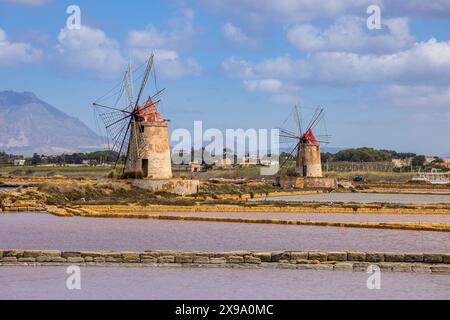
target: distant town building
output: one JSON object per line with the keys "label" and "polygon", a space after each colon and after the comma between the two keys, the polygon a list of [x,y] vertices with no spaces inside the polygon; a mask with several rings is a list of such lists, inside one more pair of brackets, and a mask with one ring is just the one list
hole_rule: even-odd
{"label": "distant town building", "polygon": [[269,160],[260,160],[260,163],[262,166],[269,167],[276,165],[279,165],[279,161]]}
{"label": "distant town building", "polygon": [[407,158],[409,159],[392,159],[392,162],[395,168],[400,168],[410,166],[412,161],[412,158]]}
{"label": "distant town building", "polygon": [[200,164],[196,162],[191,162],[190,165],[189,164],[192,173],[199,172],[200,172],[204,169],[203,168],[202,164]]}
{"label": "distant town building", "polygon": [[26,161],[23,159],[16,159],[15,161],[14,159],[13,165],[16,166],[25,166]]}
{"label": "distant town building", "polygon": [[216,160],[214,164],[216,167],[223,168],[231,167],[233,164],[233,160],[230,158],[226,158],[224,159]]}
{"label": "distant town building", "polygon": [[260,161],[258,157],[247,156],[243,156],[245,157],[238,157],[237,162],[238,165],[242,167],[253,166],[259,165]]}
{"label": "distant town building", "polygon": [[450,157],[445,157],[441,159],[445,162],[443,162],[443,166],[447,166],[445,167],[450,168]]}
{"label": "distant town building", "polygon": [[443,157],[431,156],[427,156],[424,163],[425,165],[436,164],[440,165],[441,166],[450,168],[450,157]]}
{"label": "distant town building", "polygon": [[426,155],[424,164],[426,165],[430,164],[434,161],[440,158],[436,157],[437,156],[427,156]]}

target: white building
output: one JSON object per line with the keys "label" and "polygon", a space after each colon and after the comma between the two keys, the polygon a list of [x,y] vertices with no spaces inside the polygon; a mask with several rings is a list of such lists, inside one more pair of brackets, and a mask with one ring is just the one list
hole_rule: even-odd
{"label": "white building", "polygon": [[14,160],[13,164],[15,165],[13,166],[25,166],[26,161],[23,159],[18,159]]}

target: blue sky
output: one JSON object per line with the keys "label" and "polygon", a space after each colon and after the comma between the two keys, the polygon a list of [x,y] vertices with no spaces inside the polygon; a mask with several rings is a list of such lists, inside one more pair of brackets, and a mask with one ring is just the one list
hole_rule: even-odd
{"label": "blue sky", "polygon": [[[150,1],[128,1],[0,0],[0,90],[33,91],[41,98],[94,128],[94,119],[90,104],[120,81],[129,58],[138,66],[151,51],[155,50],[158,86],[167,88],[161,108],[162,115],[172,120],[170,128],[192,128],[194,120],[203,120],[205,128],[271,128],[281,124],[295,103],[310,109],[321,104],[326,110],[326,125],[332,137],[330,146],[343,147],[365,146],[440,155],[450,151],[450,1],[389,0],[353,1],[347,0],[325,1],[293,0],[267,1],[246,0]],[[370,30],[366,28],[367,7],[372,4],[380,5],[382,30]],[[66,30],[67,8],[72,3],[81,8],[81,30]]]}

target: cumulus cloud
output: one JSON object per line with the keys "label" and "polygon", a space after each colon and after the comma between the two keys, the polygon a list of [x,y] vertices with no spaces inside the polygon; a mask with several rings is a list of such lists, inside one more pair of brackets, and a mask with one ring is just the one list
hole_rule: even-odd
{"label": "cumulus cloud", "polygon": [[310,69],[305,61],[300,59],[296,60],[288,55],[277,57],[276,58],[266,59],[259,63],[255,63],[247,60],[240,59],[236,57],[231,57],[222,64],[223,69],[229,77],[233,78],[246,80],[251,79],[251,80],[266,79],[270,78],[275,79],[288,80],[293,81],[302,78],[306,79],[310,77]]}
{"label": "cumulus cloud", "polygon": [[230,43],[235,44],[241,46],[251,47],[255,47],[258,45],[258,41],[255,39],[247,35],[239,28],[233,24],[231,23],[227,23],[223,26],[222,31],[225,39]]}
{"label": "cumulus cloud", "polygon": [[180,56],[179,51],[189,47],[194,41],[196,31],[193,24],[194,14],[193,10],[185,10],[180,18],[174,19],[169,22],[169,30],[161,30],[152,25],[142,30],[131,30],[128,34],[127,47],[133,57],[140,61],[145,61],[151,52],[155,52],[155,66],[158,70],[158,76],[168,79],[178,79],[190,75],[198,75],[201,71],[201,67],[199,63],[193,59],[188,58],[183,60]]}
{"label": "cumulus cloud", "polygon": [[344,85],[355,85],[364,83],[399,84],[450,84],[450,42],[439,42],[433,38],[428,41],[414,44],[411,48],[396,53],[379,55],[344,52],[321,52],[312,54],[304,59],[294,59],[288,56],[277,57],[257,63],[232,57],[223,63],[223,69],[231,77],[245,80],[265,79],[269,78],[292,81],[297,84],[324,84],[337,86]]}
{"label": "cumulus cloud", "polygon": [[[158,50],[153,50],[155,54],[154,67],[157,71],[158,78],[159,77],[170,80],[176,80],[188,76],[195,75],[199,75],[202,69],[200,64],[199,64],[193,59],[180,59],[178,52],[173,50],[157,49]],[[135,58],[139,61],[144,61],[148,58],[151,51],[143,50],[134,51]]]}
{"label": "cumulus cloud", "polygon": [[119,44],[114,40],[110,38],[101,30],[86,26],[82,26],[80,30],[70,30],[65,28],[60,31],[58,38],[58,44],[56,47],[57,56],[56,57],[60,64],[73,70],[78,71],[89,71],[99,78],[107,80],[116,78],[123,70],[125,62],[120,51]]}
{"label": "cumulus cloud", "polygon": [[150,25],[146,28],[142,30],[131,30],[128,34],[128,45],[133,48],[146,48],[150,47],[154,48],[177,49],[190,46],[194,39],[195,33],[195,29],[193,25],[194,13],[192,10],[188,9],[183,12],[181,17],[169,21],[169,30],[160,30],[153,25]]}
{"label": "cumulus cloud", "polygon": [[7,66],[12,66],[20,64],[26,64],[35,62],[41,59],[42,55],[42,50],[34,48],[31,44],[20,42],[12,42],[7,39],[6,32],[0,28],[0,67]]}
{"label": "cumulus cloud", "polygon": [[390,85],[383,88],[382,96],[386,98],[396,106],[408,108],[414,108],[430,110],[431,109],[442,109],[447,111],[450,110],[450,86],[433,86],[421,85],[417,86],[399,85]]}
{"label": "cumulus cloud", "polygon": [[310,24],[298,24],[288,27],[286,31],[288,40],[292,45],[301,50],[306,52],[325,51],[358,52],[356,53],[381,53],[394,52],[409,47],[414,43],[414,39],[410,34],[408,18],[383,19],[383,23],[382,30],[368,30],[366,24],[366,19],[348,16],[338,18],[334,24],[325,29],[321,30]]}
{"label": "cumulus cloud", "polygon": [[244,83],[248,91],[253,91],[273,92],[277,92],[282,89],[283,85],[281,81],[276,79],[264,79],[260,80],[244,80]]}

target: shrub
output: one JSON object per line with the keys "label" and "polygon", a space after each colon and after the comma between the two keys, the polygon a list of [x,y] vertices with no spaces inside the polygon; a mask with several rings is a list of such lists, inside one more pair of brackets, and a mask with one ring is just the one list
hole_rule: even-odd
{"label": "shrub", "polygon": [[140,170],[136,171],[127,171],[122,174],[121,178],[124,179],[143,179],[143,172]]}

